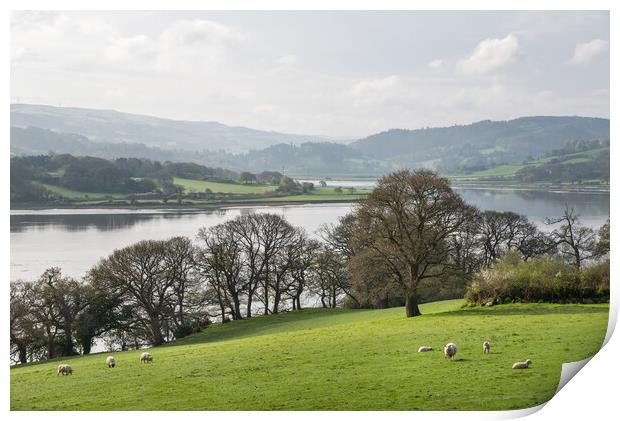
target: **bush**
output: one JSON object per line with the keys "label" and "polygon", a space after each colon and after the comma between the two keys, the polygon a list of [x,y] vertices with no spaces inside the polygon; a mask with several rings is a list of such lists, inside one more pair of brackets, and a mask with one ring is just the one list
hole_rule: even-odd
{"label": "bush", "polygon": [[175,339],[180,339],[189,335],[195,332],[195,328],[193,323],[189,322],[185,322],[176,327],[176,328],[174,332]]}
{"label": "bush", "polygon": [[491,305],[516,302],[586,303],[603,302],[609,302],[609,260],[594,264],[579,272],[572,266],[565,263],[558,259],[548,258],[539,258],[524,262],[516,253],[508,253],[492,268],[482,270],[476,274],[466,290],[465,296],[466,302],[482,305]]}

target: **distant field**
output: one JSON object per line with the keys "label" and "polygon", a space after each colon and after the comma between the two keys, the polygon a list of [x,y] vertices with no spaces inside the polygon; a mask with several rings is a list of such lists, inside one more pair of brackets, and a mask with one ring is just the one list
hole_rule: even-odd
{"label": "distant field", "polygon": [[[10,373],[10,406],[12,410],[387,410],[482,410],[526,408],[540,404],[552,398],[559,381],[562,363],[590,357],[599,350],[606,332],[609,305],[518,304],[460,309],[461,299],[423,305],[421,317],[405,318],[403,308],[380,310],[344,310],[310,309],[213,325],[202,332],[165,346],[150,349],[155,361],[147,366],[139,363],[140,351],[116,352],[117,368],[108,370],[104,364],[105,354],[70,358],[11,368]],[[459,346],[456,361],[445,361],[441,349],[445,343],[453,341]],[[61,361],[70,363],[74,369],[74,376],[56,376],[56,367]],[[511,364],[528,358],[533,361],[529,370],[511,370]],[[491,355],[483,355],[481,344],[485,339],[492,342]],[[420,345],[432,346],[434,350],[427,353],[416,353]]]}
{"label": "distant field", "polygon": [[515,177],[518,171],[526,167],[536,166],[548,163],[556,158],[563,164],[572,164],[591,161],[598,154],[609,150],[608,146],[607,148],[600,148],[588,151],[570,154],[546,157],[520,164],[499,165],[485,170],[466,173],[462,173],[450,175],[450,178],[457,180],[464,179],[501,178],[507,179]]}
{"label": "distant field", "polygon": [[85,192],[81,192],[54,185],[41,183],[35,181],[34,183],[44,187],[54,193],[62,196],[69,199],[103,199],[109,197],[117,199],[124,198],[129,194],[123,193],[107,193]]}
{"label": "distant field", "polygon": [[204,192],[208,188],[215,193],[255,194],[260,194],[276,190],[277,186],[269,185],[252,185],[220,183],[201,180],[197,180],[174,177],[173,183],[184,186],[186,192]]}

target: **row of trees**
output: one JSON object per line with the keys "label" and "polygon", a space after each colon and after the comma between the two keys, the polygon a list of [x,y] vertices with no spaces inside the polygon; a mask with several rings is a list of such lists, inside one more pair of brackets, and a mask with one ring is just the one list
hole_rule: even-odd
{"label": "row of trees", "polygon": [[350,273],[353,293],[362,305],[377,306],[405,303],[407,317],[420,315],[418,304],[421,298],[450,298],[462,297],[466,287],[474,273],[491,266],[502,256],[511,251],[519,254],[524,261],[540,256],[554,256],[565,260],[579,271],[585,263],[606,255],[609,250],[609,223],[605,225],[598,234],[592,229],[581,225],[574,210],[567,207],[561,217],[547,220],[551,232],[542,232],[524,216],[509,212],[481,211],[467,203],[451,189],[448,180],[429,170],[398,171],[380,179],[376,188],[360,204],[355,213],[341,220],[339,224],[330,228],[331,236],[339,245]]}
{"label": "row of trees", "polygon": [[11,354],[16,361],[23,362],[89,352],[96,340],[110,348],[119,349],[139,348],[145,344],[158,345],[202,329],[215,319],[225,322],[259,314],[274,314],[284,309],[300,309],[307,304],[335,307],[344,295],[350,294],[349,278],[342,260],[329,244],[310,238],[303,230],[294,227],[278,214],[249,214],[207,229],[200,229],[195,244],[184,236],[160,241],[146,240],[115,251],[90,270],[82,280],[65,277],[58,268],[48,269],[36,282],[15,282],[11,284]]}

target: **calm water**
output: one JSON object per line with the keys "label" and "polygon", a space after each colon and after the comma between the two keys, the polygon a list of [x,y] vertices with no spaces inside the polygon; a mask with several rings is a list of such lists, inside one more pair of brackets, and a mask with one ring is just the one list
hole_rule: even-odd
{"label": "calm water", "polygon": [[[194,212],[109,209],[25,211],[11,210],[11,279],[35,279],[49,266],[60,266],[65,274],[80,277],[101,258],[110,254],[113,250],[144,239],[164,239],[177,234],[194,238],[199,228],[212,226],[244,213],[259,212],[274,212],[283,216],[294,225],[304,227],[308,233],[313,234],[321,224],[334,222],[352,208],[351,204],[322,204],[316,205],[236,207],[213,211]],[[575,208],[585,224],[597,228],[608,218],[610,196],[606,194],[460,189],[459,193],[469,202],[483,209],[508,210],[524,214],[540,225],[544,218],[559,215],[566,203]]]}

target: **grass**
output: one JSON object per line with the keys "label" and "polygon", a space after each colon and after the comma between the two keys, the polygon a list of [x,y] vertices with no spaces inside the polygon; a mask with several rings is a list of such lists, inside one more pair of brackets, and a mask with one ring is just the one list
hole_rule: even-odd
{"label": "grass", "polygon": [[[484,308],[460,309],[461,300],[453,300],[427,304],[422,307],[423,316],[407,319],[402,308],[379,310],[334,310],[312,309],[215,325],[180,341],[150,350],[155,359],[151,365],[140,365],[138,351],[115,353],[117,369],[104,368],[105,354],[63,359],[75,369],[72,377],[56,376],[57,361],[14,367],[10,370],[11,410],[307,410],[454,409],[487,410],[531,407],[549,400],[557,387],[563,362],[580,360],[593,355],[601,346],[607,326],[608,305],[515,304]],[[441,353],[441,347],[451,340],[460,347],[455,362],[446,362]],[[528,358],[533,362],[530,370],[511,370],[511,363]],[[486,338],[492,342],[492,353],[484,356],[480,345]],[[424,353],[415,352],[420,345],[434,346],[435,351]]]}
{"label": "grass", "polygon": [[260,194],[273,191],[277,188],[277,186],[269,185],[235,184],[231,183],[220,183],[202,180],[185,179],[176,177],[173,178],[173,183],[184,187],[186,192],[204,192],[208,188],[215,193],[253,194]]}
{"label": "grass", "polygon": [[128,193],[111,193],[89,192],[82,192],[55,185],[42,183],[34,181],[34,183],[44,187],[49,190],[53,193],[72,200],[81,199],[86,199],[90,200],[107,198],[109,197],[117,199],[128,197]]}
{"label": "grass", "polygon": [[557,158],[561,164],[571,164],[589,162],[597,157],[601,153],[609,150],[609,146],[597,149],[569,154],[559,155],[546,157],[520,164],[509,164],[499,165],[485,170],[451,175],[450,178],[457,179],[469,179],[500,178],[507,179],[514,178],[519,170],[527,167],[531,167],[546,164]]}

